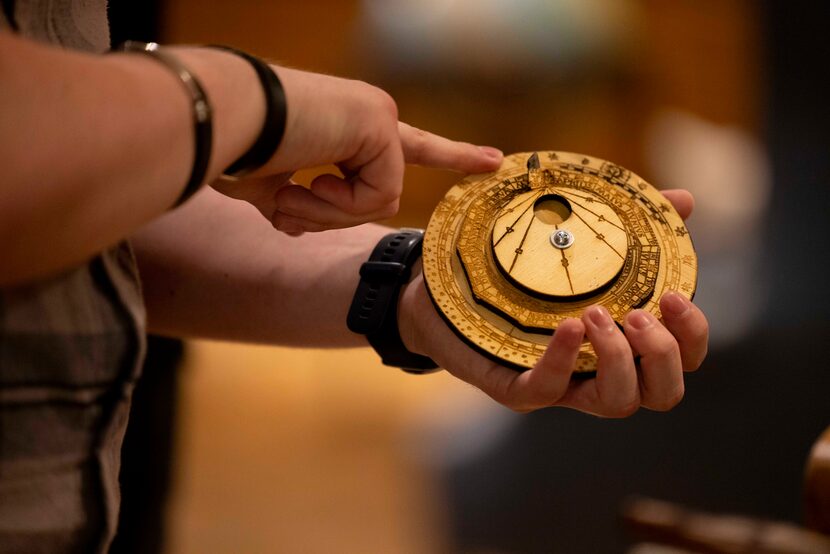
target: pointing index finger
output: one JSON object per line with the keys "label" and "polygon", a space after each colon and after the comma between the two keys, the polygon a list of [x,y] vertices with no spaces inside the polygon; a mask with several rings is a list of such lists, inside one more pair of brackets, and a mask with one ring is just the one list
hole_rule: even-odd
{"label": "pointing index finger", "polygon": [[495,148],[487,146],[478,146],[463,142],[454,141],[411,126],[399,121],[398,126],[405,159],[407,163],[421,166],[453,170],[465,173],[478,173],[492,171],[499,167],[503,158],[502,152]]}

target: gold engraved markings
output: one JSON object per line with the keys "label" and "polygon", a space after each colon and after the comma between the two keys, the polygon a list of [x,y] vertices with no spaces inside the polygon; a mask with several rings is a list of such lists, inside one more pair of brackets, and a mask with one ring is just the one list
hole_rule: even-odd
{"label": "gold engraved markings", "polygon": [[[618,323],[630,309],[638,307],[659,315],[658,298],[670,288],[692,296],[696,281],[697,261],[687,232],[678,215],[655,188],[620,166],[582,155],[559,152],[539,152],[540,165],[533,168],[533,184],[528,178],[527,153],[507,156],[500,172],[470,177],[449,191],[430,219],[424,243],[424,273],[431,299],[448,324],[469,344],[501,363],[520,368],[531,368],[545,349],[557,324],[567,317],[579,317],[584,309],[595,302],[607,307]],[[559,226],[574,235],[574,241],[568,249],[555,249],[547,225],[535,219],[532,208],[537,196],[552,194],[566,198],[574,214]],[[580,295],[580,288],[593,281],[581,278],[578,271],[604,251],[622,267],[604,287]],[[535,274],[546,275],[544,281],[558,281],[561,295],[548,296],[533,290]],[[580,350],[576,371],[594,370],[597,357],[587,341]],[[612,240],[616,232],[627,238],[619,245]],[[503,250],[504,257],[500,263],[496,253]],[[578,247],[591,244],[583,253]]]}

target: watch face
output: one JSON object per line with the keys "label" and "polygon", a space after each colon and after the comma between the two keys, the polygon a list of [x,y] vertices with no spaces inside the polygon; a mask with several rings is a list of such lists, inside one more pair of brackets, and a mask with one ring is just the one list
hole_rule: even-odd
{"label": "watch face", "polygon": [[[507,155],[501,168],[494,173],[469,176],[454,186],[437,206],[427,228],[423,249],[424,276],[434,305],[453,330],[479,351],[509,366],[522,370],[534,366],[561,320],[581,316],[584,309],[594,304],[604,305],[619,324],[631,309],[642,308],[660,317],[658,302],[664,291],[675,290],[691,298],[696,287],[697,259],[687,230],[673,207],[656,189],[631,172],[609,162],[573,153],[544,152]],[[594,371],[597,357],[588,342],[582,345],[576,371]]]}

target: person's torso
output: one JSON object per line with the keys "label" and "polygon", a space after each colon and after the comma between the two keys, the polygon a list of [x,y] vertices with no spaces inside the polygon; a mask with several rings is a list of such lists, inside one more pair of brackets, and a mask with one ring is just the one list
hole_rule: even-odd
{"label": "person's torso", "polygon": [[[0,288],[0,552],[75,552],[104,551],[112,538],[117,520],[120,450],[129,410],[129,399],[143,356],[145,319],[135,263],[128,244],[123,243],[94,258],[91,262],[53,277],[18,286]],[[109,42],[105,0],[2,0],[0,32],[13,32],[45,42],[93,52],[105,51]]]}

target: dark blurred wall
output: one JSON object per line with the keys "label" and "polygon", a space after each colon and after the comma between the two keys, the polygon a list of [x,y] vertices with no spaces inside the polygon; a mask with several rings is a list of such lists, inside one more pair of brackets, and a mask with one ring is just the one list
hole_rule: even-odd
{"label": "dark blurred wall", "polygon": [[159,25],[161,13],[161,0],[109,0],[108,5],[108,16],[110,23],[111,42],[115,47],[127,40],[134,40],[148,42],[159,40]]}
{"label": "dark blurred wall", "polygon": [[[766,16],[771,89],[767,117],[767,140],[773,164],[775,185],[772,201],[772,210],[767,231],[768,243],[766,268],[773,285],[769,317],[771,324],[796,327],[807,324],[826,325],[830,317],[830,287],[826,286],[826,277],[830,268],[830,140],[830,89],[828,75],[830,44],[826,28],[830,13],[830,6],[823,2],[770,0],[766,4]],[[826,357],[829,341],[819,345],[786,345],[790,348],[814,347]],[[824,362],[824,356],[818,355],[816,362]]]}

